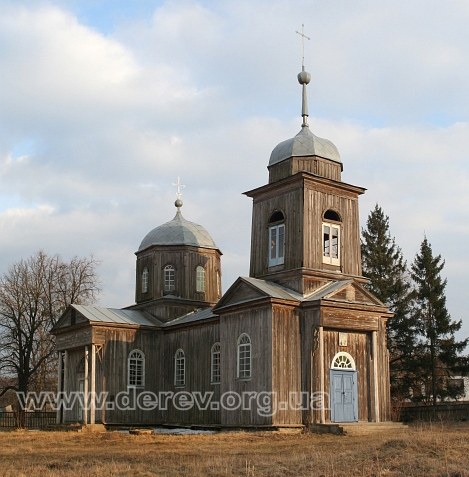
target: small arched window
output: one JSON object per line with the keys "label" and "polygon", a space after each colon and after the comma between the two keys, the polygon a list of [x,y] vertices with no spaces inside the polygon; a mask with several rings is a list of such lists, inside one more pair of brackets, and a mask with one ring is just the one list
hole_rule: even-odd
{"label": "small arched window", "polygon": [[170,291],[174,291],[175,287],[175,269],[173,265],[167,265],[164,269],[164,273],[165,291],[169,292]]}
{"label": "small arched window", "polygon": [[332,361],[331,367],[333,368],[344,369],[352,369],[352,370],[356,369],[355,363],[354,360],[350,354],[345,352],[338,352],[334,357]]}
{"label": "small arched window", "polygon": [[245,333],[244,333],[239,336],[238,340],[237,349],[237,377],[240,379],[247,379],[251,378],[251,360],[252,356],[251,341],[250,337]]}
{"label": "small arched window", "polygon": [[142,293],[147,293],[148,291],[148,284],[149,272],[147,267],[145,267],[142,272],[142,278],[141,287]]}
{"label": "small arched window", "polygon": [[199,292],[205,292],[205,269],[201,266],[197,266],[196,271],[196,291]]}
{"label": "small arched window", "polygon": [[324,213],[323,218],[322,231],[323,229],[323,263],[339,266],[340,264],[340,252],[341,220],[339,215],[336,211],[329,209]]}
{"label": "small arched window", "polygon": [[185,386],[185,355],[183,349],[178,349],[176,352],[174,366],[175,366],[174,377],[174,386],[181,387]]}
{"label": "small arched window", "polygon": [[269,267],[282,264],[284,263],[285,247],[285,221],[283,213],[280,211],[275,211],[271,216],[269,220],[268,234],[269,236]]}
{"label": "small arched window", "polygon": [[220,360],[221,354],[220,343],[218,342],[212,346],[211,353],[211,381],[213,384],[220,383],[220,368],[221,370],[220,364],[221,364]]}
{"label": "small arched window", "polygon": [[128,360],[128,387],[144,387],[145,383],[145,357],[143,352],[139,350],[134,350],[129,353]]}

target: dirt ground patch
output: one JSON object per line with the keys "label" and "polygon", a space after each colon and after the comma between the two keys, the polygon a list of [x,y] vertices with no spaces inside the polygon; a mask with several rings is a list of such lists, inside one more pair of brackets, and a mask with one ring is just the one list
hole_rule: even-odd
{"label": "dirt ground patch", "polygon": [[199,435],[132,435],[116,432],[100,434],[65,432],[34,432],[22,431],[0,432],[0,474],[4,476],[53,476],[84,475],[107,476],[111,475],[218,476],[333,476],[436,476],[469,477],[469,422],[450,425],[423,424],[411,426],[407,430],[383,432],[370,436],[345,436],[302,434],[292,435],[274,432],[252,433],[242,432]]}

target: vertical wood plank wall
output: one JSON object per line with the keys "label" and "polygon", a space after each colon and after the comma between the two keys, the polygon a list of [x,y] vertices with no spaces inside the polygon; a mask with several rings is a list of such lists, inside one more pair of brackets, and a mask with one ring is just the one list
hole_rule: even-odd
{"label": "vertical wood plank wall", "polygon": [[[314,269],[331,269],[354,275],[361,275],[361,259],[359,213],[358,208],[358,194],[335,187],[317,183],[312,180],[306,180],[294,183],[291,187],[280,190],[275,196],[269,194],[255,198],[253,203],[250,276],[256,277],[263,276],[269,273],[268,260],[269,245],[268,228],[268,221],[274,210],[281,210],[285,217],[285,258],[283,269],[288,270],[297,269],[302,267]],[[330,209],[337,211],[341,218],[341,266],[327,265],[323,263],[322,240],[322,231],[323,213]]]}
{"label": "vertical wood plank wall", "polygon": [[[217,271],[221,275],[220,254],[219,250],[186,246],[172,247],[155,246],[147,251],[139,254],[137,259],[136,274],[136,303],[164,296],[164,268],[168,265],[173,265],[175,269],[175,290],[171,294],[189,299],[216,302],[220,297],[218,292],[217,277]],[[196,292],[196,269],[199,265],[205,268],[205,292]],[[148,292],[142,293],[141,283],[144,266],[148,268],[149,274]]]}
{"label": "vertical wood plank wall", "polygon": [[302,266],[303,258],[303,239],[302,226],[303,204],[303,194],[301,188],[297,187],[262,200],[254,200],[253,206],[252,223],[251,252],[251,261],[250,276],[255,277],[262,276],[268,273],[268,258],[269,248],[268,225],[269,218],[275,210],[281,210],[285,218],[285,254],[284,269],[294,269]]}
{"label": "vertical wood plank wall", "polygon": [[325,267],[322,262],[323,257],[322,246],[322,218],[325,211],[332,209],[339,213],[341,220],[341,271],[346,274],[361,275],[361,251],[360,247],[358,199],[358,195],[339,191],[335,189],[309,182],[306,182],[305,188],[304,221],[303,227],[304,241],[304,266],[308,268],[320,269]]}
{"label": "vertical wood plank wall", "polygon": [[301,399],[298,404],[299,409],[295,409],[296,399],[290,402],[290,398],[296,394],[300,399],[301,387],[301,348],[299,328],[299,317],[294,308],[275,306],[272,312],[272,390],[275,396],[276,402],[276,412],[273,417],[273,424],[281,425],[284,424],[288,425],[301,424],[302,420]]}
{"label": "vertical wood plank wall", "polygon": [[[333,357],[340,351],[344,351],[350,354],[354,359],[356,366],[358,378],[358,398],[359,420],[372,420],[372,405],[370,402],[371,374],[369,357],[370,343],[370,333],[348,332],[348,347],[339,347],[339,343],[338,330],[324,329],[324,354],[325,386],[325,391],[330,394],[330,370]],[[326,409],[326,420],[330,420],[330,411]],[[330,407],[330,401],[328,407]]]}
{"label": "vertical wood plank wall", "polygon": [[[258,393],[265,392],[270,393],[272,389],[272,313],[269,306],[245,311],[225,313],[220,316],[220,340],[223,359],[221,365],[222,381],[221,394],[232,391],[241,395],[250,392]],[[241,426],[269,425],[272,423],[272,417],[263,415],[259,412],[256,400],[253,400],[247,409],[229,410],[221,409],[221,425],[234,427]],[[246,333],[250,336],[252,345],[252,377],[248,380],[237,379],[237,340],[242,333]]]}

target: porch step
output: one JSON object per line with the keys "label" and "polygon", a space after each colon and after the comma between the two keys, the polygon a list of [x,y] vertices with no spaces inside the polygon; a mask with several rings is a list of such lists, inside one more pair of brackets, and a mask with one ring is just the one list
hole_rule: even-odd
{"label": "porch step", "polygon": [[388,432],[404,432],[409,428],[406,424],[399,422],[368,422],[344,423],[339,424],[342,428],[345,435],[352,436],[357,436],[378,434]]}

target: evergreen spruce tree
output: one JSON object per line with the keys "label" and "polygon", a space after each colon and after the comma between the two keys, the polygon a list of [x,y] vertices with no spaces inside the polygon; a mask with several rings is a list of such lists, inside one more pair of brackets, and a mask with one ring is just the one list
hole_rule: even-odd
{"label": "evergreen spruce tree", "polygon": [[468,344],[469,337],[462,341],[455,341],[454,333],[461,328],[461,321],[452,321],[446,306],[445,288],[447,281],[440,276],[445,263],[440,254],[434,258],[431,246],[425,236],[419,251],[411,267],[411,275],[416,285],[415,296],[415,305],[413,314],[418,326],[418,330],[423,339],[422,346],[422,351],[415,359],[416,370],[420,375],[421,381],[425,386],[427,395],[435,404],[438,398],[443,399],[447,397],[455,398],[461,391],[458,387],[452,386],[450,376],[468,373],[469,369],[467,357],[460,356]]}
{"label": "evergreen spruce tree", "polygon": [[376,204],[375,208],[369,214],[365,229],[362,229],[362,239],[361,243],[363,275],[370,279],[367,287],[374,295],[390,308],[394,315],[387,324],[388,348],[390,352],[391,393],[394,399],[402,400],[408,397],[415,377],[413,373],[413,357],[417,344],[417,335],[416,324],[410,311],[411,299],[411,288],[408,276],[407,267],[400,248],[395,244],[395,239],[391,237],[389,229],[389,217],[385,215],[380,206]]}

